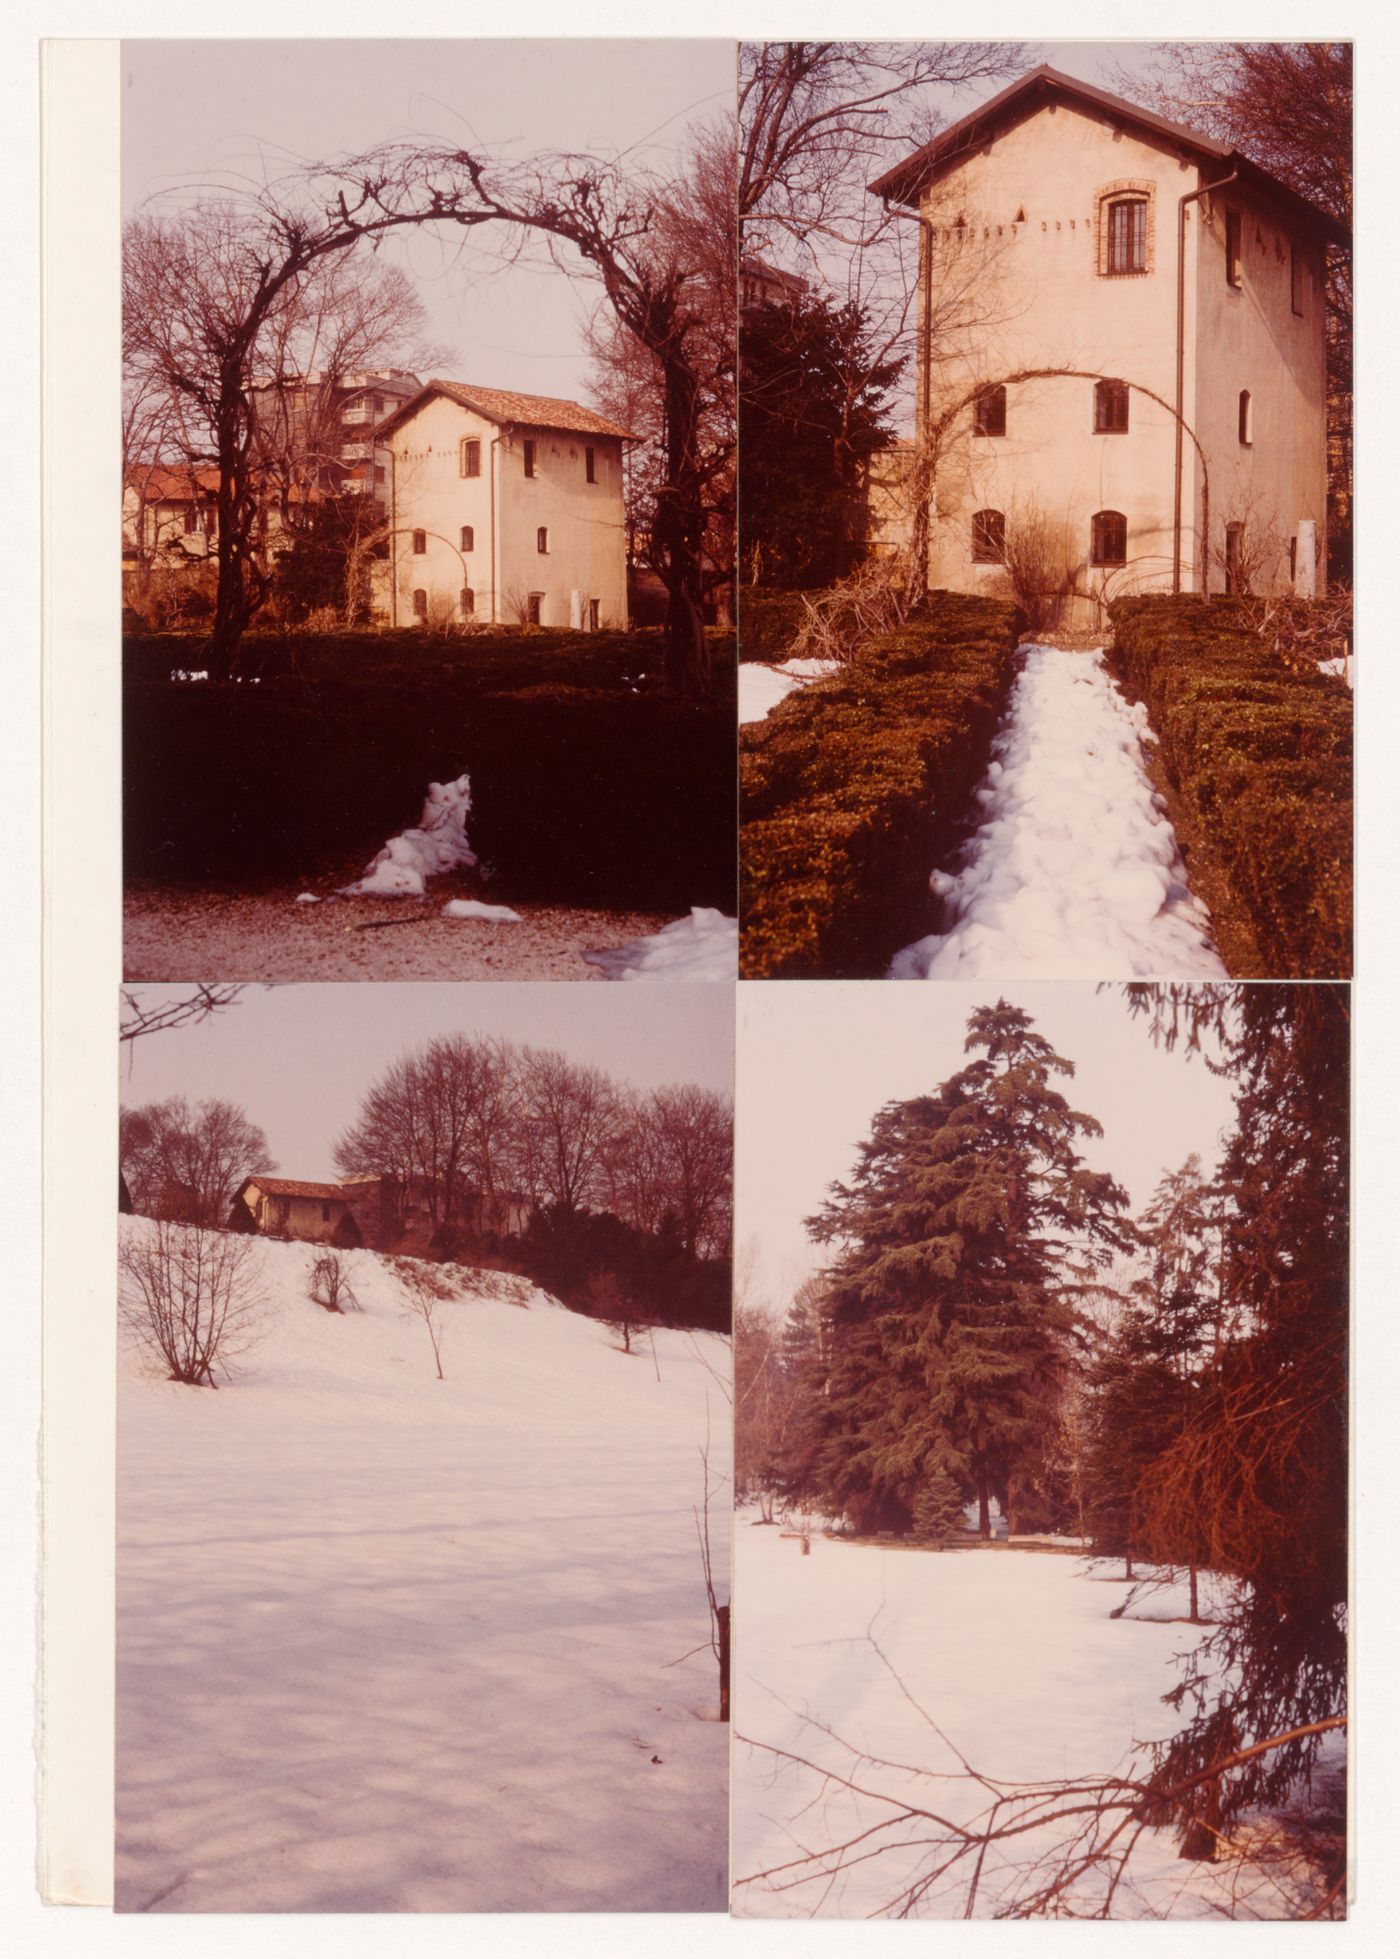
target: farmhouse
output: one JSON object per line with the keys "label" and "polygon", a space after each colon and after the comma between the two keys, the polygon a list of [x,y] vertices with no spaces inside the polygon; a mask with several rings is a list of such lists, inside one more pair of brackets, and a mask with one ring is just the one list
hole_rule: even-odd
{"label": "farmhouse", "polygon": [[917,433],[926,467],[909,478],[929,488],[929,586],[972,592],[1005,591],[1009,564],[1029,565],[1066,625],[1098,625],[1105,600],[1144,589],[1315,593],[1326,579],[1326,464],[1324,254],[1346,231],[1237,151],[1044,66],[1027,75],[876,180],[871,191],[917,218],[922,231]]}
{"label": "farmhouse", "polygon": [[486,1192],[466,1184],[456,1187],[446,1208],[434,1199],[425,1179],[373,1176],[327,1181],[290,1179],[265,1172],[246,1178],[232,1197],[229,1228],[262,1235],[429,1256],[450,1252],[459,1244],[519,1235],[528,1225],[532,1207],[520,1193]]}
{"label": "farmhouse", "polygon": [[460,622],[531,623],[589,631],[627,625],[627,575],[622,456],[629,432],[575,402],[432,379],[377,427],[374,442],[388,451],[391,572],[379,602],[391,626]]}

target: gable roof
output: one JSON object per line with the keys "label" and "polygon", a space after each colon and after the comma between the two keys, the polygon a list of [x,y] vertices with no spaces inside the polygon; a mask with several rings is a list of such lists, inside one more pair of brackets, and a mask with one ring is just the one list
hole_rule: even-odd
{"label": "gable roof", "polygon": [[217,494],[220,475],[217,466],[172,465],[153,463],[133,466],[127,473],[127,485],[148,500],[171,501],[190,501],[201,495],[208,496]]}
{"label": "gable roof", "polygon": [[639,439],[631,432],[576,402],[432,378],[376,426],[376,435],[383,435],[413,416],[433,396],[443,396],[499,424],[550,429],[579,434],[592,434],[627,440]]}
{"label": "gable roof", "polygon": [[348,1203],[347,1191],[336,1183],[293,1179],[255,1173],[244,1180],[236,1195],[240,1196],[252,1184],[268,1195],[298,1196],[324,1200],[336,1199]]}
{"label": "gable roof", "polygon": [[915,206],[922,191],[967,154],[988,141],[997,130],[1023,120],[1057,100],[1071,100],[1113,122],[1130,126],[1167,149],[1210,165],[1224,175],[1233,170],[1241,179],[1288,209],[1297,220],[1323,233],[1333,243],[1348,244],[1349,229],[1227,144],[1042,64],[985,102],[869,185],[869,191],[887,201]]}

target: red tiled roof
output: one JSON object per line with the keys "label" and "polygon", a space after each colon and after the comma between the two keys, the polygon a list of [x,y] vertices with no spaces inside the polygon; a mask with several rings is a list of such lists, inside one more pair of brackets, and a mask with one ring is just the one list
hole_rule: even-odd
{"label": "red tiled roof", "polygon": [[242,1189],[253,1183],[263,1192],[269,1195],[301,1196],[316,1199],[337,1199],[348,1202],[346,1189],[335,1183],[292,1179],[269,1175],[256,1174],[245,1180]]}
{"label": "red tiled roof", "polygon": [[442,395],[494,422],[635,440],[635,434],[576,402],[491,388],[435,378],[376,426],[376,434],[382,434],[411,416],[432,395]]}
{"label": "red tiled roof", "polygon": [[216,466],[199,466],[150,464],[138,466],[127,473],[127,484],[148,499],[167,501],[188,501],[199,493],[210,495],[218,493],[219,471]]}

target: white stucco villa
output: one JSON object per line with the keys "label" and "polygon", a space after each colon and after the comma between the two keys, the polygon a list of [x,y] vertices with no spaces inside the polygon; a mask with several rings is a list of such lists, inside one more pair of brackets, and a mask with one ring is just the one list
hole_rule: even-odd
{"label": "white stucco villa", "polygon": [[622,457],[630,433],[578,403],[433,378],[376,429],[375,441],[389,450],[388,506],[391,537],[390,573],[377,599],[389,625],[475,621],[597,630],[627,625],[627,569]]}
{"label": "white stucco villa", "polygon": [[1007,544],[1036,533],[1066,600],[1060,623],[1097,624],[1103,601],[1136,590],[1314,592],[1325,580],[1327,495],[1324,250],[1347,239],[1344,229],[1237,151],[1044,66],[1021,79],[879,178],[871,191],[921,224],[917,437],[935,456],[930,503],[929,585],[971,592],[1005,590]]}

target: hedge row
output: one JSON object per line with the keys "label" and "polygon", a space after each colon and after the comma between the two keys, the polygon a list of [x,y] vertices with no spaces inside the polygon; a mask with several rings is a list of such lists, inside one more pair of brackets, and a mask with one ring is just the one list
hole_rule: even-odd
{"label": "hedge row", "polygon": [[965,817],[1011,686],[1020,617],[1012,604],[938,592],[917,619],[874,643],[841,672],[786,698],[766,720],[741,730],[741,964],[745,977],[875,977],[927,908],[929,871],[947,853]]}
{"label": "hedge row", "polygon": [[779,664],[788,657],[792,641],[805,615],[802,592],[770,591],[741,588],[738,597],[739,635],[739,661]]}
{"label": "hedge row", "polygon": [[1342,978],[1351,972],[1352,868],[1352,701],[1350,691],[1325,675],[1288,669],[1246,624],[1237,601],[1186,596],[1126,598],[1113,606],[1113,663],[1129,695],[1143,702],[1156,737],[1174,819],[1198,894],[1210,905],[1222,956],[1234,977]]}
{"label": "hedge row", "polygon": [[[494,676],[464,660],[353,660],[328,644],[317,678],[283,676],[252,684],[180,684],[129,675],[124,698],[124,803],[126,874],[129,880],[249,887],[315,878],[366,860],[386,839],[416,821],[428,782],[470,773],[474,803],[468,831],[474,848],[510,897],[545,902],[683,911],[696,904],[735,908],[734,811],[736,784],[731,635],[715,648],[722,679],[704,704],[677,702],[646,682],[586,687],[548,678],[516,654],[511,688],[484,686]],[[640,648],[632,644],[624,670],[636,675]]]}

